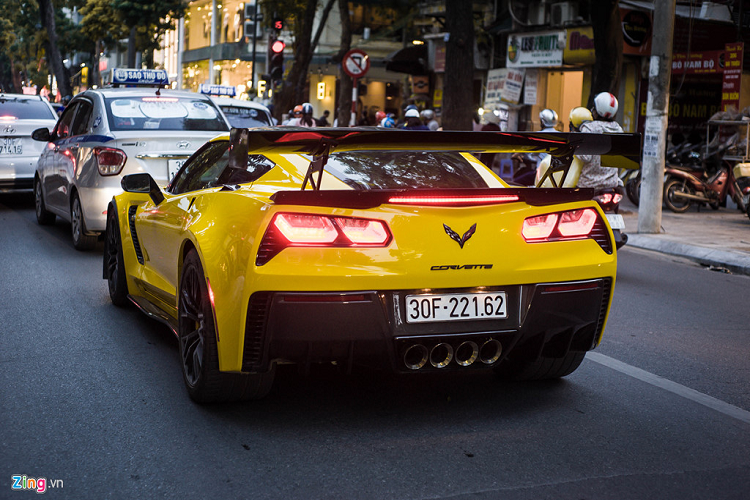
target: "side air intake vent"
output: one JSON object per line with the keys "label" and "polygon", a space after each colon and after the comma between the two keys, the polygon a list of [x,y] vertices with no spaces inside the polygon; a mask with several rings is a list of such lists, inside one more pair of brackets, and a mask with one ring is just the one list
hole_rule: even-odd
{"label": "side air intake vent", "polygon": [[144,264],[144,260],[141,248],[139,242],[135,226],[135,216],[137,208],[137,205],[132,205],[129,209],[128,213],[129,227],[131,232],[132,240],[137,259],[140,264]]}
{"label": "side air intake vent", "polygon": [[270,292],[256,292],[250,297],[246,322],[242,366],[242,371],[253,371],[259,368],[262,362],[263,354],[264,335],[266,330],[271,297]]}

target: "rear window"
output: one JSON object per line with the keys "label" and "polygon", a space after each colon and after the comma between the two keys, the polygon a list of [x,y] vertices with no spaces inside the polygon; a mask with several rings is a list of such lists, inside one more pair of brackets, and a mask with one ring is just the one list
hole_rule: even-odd
{"label": "rear window", "polygon": [[272,126],[267,113],[262,110],[244,107],[226,106],[222,105],[221,108],[233,128],[247,128],[267,126]]}
{"label": "rear window", "polygon": [[471,163],[458,153],[430,152],[403,152],[368,151],[352,153],[335,153],[329,157],[324,169],[354,189],[362,190],[381,189],[459,188],[482,188],[489,187]]}
{"label": "rear window", "polygon": [[48,105],[40,100],[30,99],[21,99],[0,97],[0,117],[10,117],[18,119],[51,119],[56,120],[57,116],[52,112]]}
{"label": "rear window", "polygon": [[153,95],[140,97],[121,97],[105,99],[106,107],[111,130],[186,130],[209,131],[227,131],[228,127],[213,103],[206,99],[167,96],[159,97]]}

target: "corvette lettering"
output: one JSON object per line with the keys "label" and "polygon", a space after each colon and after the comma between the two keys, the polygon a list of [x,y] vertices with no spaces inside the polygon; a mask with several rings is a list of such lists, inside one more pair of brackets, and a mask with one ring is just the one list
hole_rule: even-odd
{"label": "corvette lettering", "polygon": [[432,271],[453,270],[462,270],[485,269],[492,269],[493,265],[491,264],[470,264],[468,265],[440,265],[432,266],[431,269]]}

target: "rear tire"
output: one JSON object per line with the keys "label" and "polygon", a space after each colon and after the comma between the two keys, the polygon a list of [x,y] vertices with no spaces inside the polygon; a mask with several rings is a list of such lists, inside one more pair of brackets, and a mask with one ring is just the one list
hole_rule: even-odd
{"label": "rear tire", "polygon": [[639,206],[639,202],[641,189],[641,176],[639,172],[635,178],[628,181],[625,187],[626,189],[626,193],[629,199],[634,205]]}
{"label": "rear tire", "polygon": [[505,380],[521,381],[554,379],[563,377],[568,375],[575,371],[580,365],[585,357],[585,352],[570,352],[561,358],[549,358],[541,357],[535,361],[531,362],[521,360],[507,359],[494,368],[495,373],[500,379]]}
{"label": "rear tire", "polygon": [[35,209],[37,221],[39,225],[50,225],[54,224],[56,218],[55,214],[48,211],[44,201],[41,183],[39,179],[35,177],[34,183]]}
{"label": "rear tire", "polygon": [[90,250],[94,248],[98,239],[97,235],[87,235],[80,200],[77,193],[73,195],[71,207],[71,230],[74,246],[77,250],[84,251]]}
{"label": "rear tire", "polygon": [[213,314],[213,309],[209,299],[205,276],[199,256],[195,250],[190,250],[185,259],[179,287],[178,312],[178,334],[183,378],[190,397],[198,403],[222,402],[260,399],[266,396],[271,389],[275,374],[275,364],[267,373],[253,374],[224,373],[219,371],[218,353],[216,341],[216,331]]}
{"label": "rear tire", "polygon": [[691,207],[691,200],[679,197],[677,193],[683,192],[687,194],[694,194],[694,191],[687,181],[673,178],[668,180],[664,187],[664,202],[670,210],[676,213],[684,213]]}
{"label": "rear tire", "polygon": [[107,224],[104,256],[103,256],[110,297],[113,304],[120,307],[125,306],[128,302],[128,288],[121,240],[120,235],[118,219],[113,207],[110,206],[107,217]]}

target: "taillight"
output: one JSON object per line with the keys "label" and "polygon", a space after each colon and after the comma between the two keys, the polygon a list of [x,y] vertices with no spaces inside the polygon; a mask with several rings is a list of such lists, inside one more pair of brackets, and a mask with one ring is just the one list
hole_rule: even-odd
{"label": "taillight", "polygon": [[582,209],[542,215],[528,218],[524,220],[522,230],[523,237],[528,242],[555,241],[567,239],[578,239],[590,236],[593,228],[599,218],[597,212],[591,208]]}
{"label": "taillight", "polygon": [[408,204],[425,205],[448,206],[472,206],[507,203],[519,201],[519,195],[511,194],[513,195],[478,195],[456,196],[445,195],[441,196],[422,196],[418,195],[412,196],[393,196],[388,199],[388,203],[395,204]]}
{"label": "taillight", "polygon": [[97,147],[92,151],[97,161],[97,167],[100,175],[107,176],[118,175],[122,170],[127,160],[127,156],[124,151],[115,148]]}
{"label": "taillight", "polygon": [[392,235],[386,223],[380,220],[348,217],[336,217],[318,214],[284,213],[278,213],[273,218],[261,242],[256,259],[256,265],[262,265],[266,263],[283,249],[289,247],[386,247],[392,241]]}
{"label": "taillight", "polygon": [[594,200],[603,205],[607,205],[611,203],[617,204],[621,201],[622,195],[618,193],[603,193],[593,197]]}

